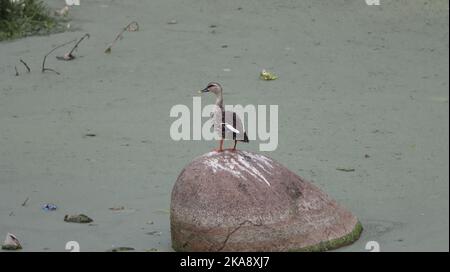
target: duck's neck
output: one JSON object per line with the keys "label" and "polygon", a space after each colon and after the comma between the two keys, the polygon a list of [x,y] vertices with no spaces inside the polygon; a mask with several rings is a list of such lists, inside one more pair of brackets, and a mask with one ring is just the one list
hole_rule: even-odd
{"label": "duck's neck", "polygon": [[216,102],[215,104],[220,108],[223,110],[223,97],[221,92],[220,94],[218,94],[216,98]]}

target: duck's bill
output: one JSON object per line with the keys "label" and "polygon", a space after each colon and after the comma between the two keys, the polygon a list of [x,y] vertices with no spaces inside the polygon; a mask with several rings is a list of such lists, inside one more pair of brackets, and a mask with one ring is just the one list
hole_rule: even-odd
{"label": "duck's bill", "polygon": [[209,92],[208,88],[204,88],[206,89],[203,89],[197,92],[200,93],[204,93]]}

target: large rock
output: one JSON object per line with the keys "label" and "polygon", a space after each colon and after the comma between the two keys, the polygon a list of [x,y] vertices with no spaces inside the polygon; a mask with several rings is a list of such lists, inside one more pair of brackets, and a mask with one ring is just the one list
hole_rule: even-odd
{"label": "large rock", "polygon": [[359,238],[362,228],[357,218],[311,183],[301,178],[277,162],[265,156],[245,151],[226,151],[221,153],[211,152],[197,158],[184,168],[173,187],[170,211],[172,246],[176,251],[319,251],[331,249],[349,244]]}

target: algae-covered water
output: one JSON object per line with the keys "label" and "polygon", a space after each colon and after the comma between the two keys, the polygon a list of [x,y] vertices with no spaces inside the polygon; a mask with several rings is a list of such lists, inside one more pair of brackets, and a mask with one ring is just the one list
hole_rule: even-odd
{"label": "algae-covered water", "polygon": [[[313,182],[354,213],[362,223],[364,230],[359,240],[341,251],[365,251],[366,242],[377,241],[381,251],[449,251],[449,206],[448,1],[380,1],[380,6],[367,6],[364,0],[312,1],[254,1],[160,0],[156,1],[81,0],[81,5],[69,10],[70,28],[67,32],[0,43],[0,240],[9,232],[18,236],[25,251],[64,251],[67,241],[78,241],[81,251],[105,251],[115,247],[131,247],[137,250],[170,251],[169,209],[171,188],[182,168],[194,158],[215,148],[216,141],[173,141],[169,133],[173,120],[169,112],[174,105],[183,104],[191,108],[196,91],[211,81],[220,82],[224,88],[224,104],[278,105],[278,148],[264,154],[275,159],[299,175]],[[59,72],[41,73],[42,58],[55,46],[82,37],[86,32],[91,35],[78,46],[74,60],[66,62],[57,60],[70,46],[56,51],[46,60],[46,66]],[[103,52],[119,31],[131,21],[139,22],[139,32],[125,32],[108,55]],[[85,214],[95,221],[89,224],[64,223],[65,214]],[[258,77],[263,68],[279,76],[274,81],[263,81]],[[260,140],[237,146],[258,153]],[[63,8],[64,1],[45,1],[52,9]],[[40,208],[47,203],[56,204],[57,211],[45,211]],[[213,102],[213,96],[202,96],[203,105]],[[32,70],[29,74],[18,59],[23,59]],[[21,75],[15,76],[15,65]]]}

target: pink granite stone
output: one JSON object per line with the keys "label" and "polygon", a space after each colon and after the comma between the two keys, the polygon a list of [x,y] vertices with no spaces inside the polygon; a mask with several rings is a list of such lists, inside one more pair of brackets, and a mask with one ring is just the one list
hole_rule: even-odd
{"label": "pink granite stone", "polygon": [[295,174],[277,162],[265,156],[246,151],[210,152],[197,158],[184,168],[173,187],[170,212],[172,245],[176,251],[269,251],[326,250],[346,245],[358,239],[362,228],[357,218],[314,185]]}

